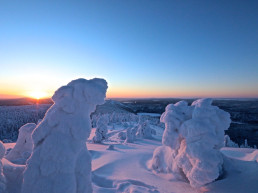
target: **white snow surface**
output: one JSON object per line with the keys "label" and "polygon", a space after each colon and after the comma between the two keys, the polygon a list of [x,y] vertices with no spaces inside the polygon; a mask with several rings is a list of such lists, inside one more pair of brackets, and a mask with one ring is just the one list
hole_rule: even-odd
{"label": "white snow surface", "polygon": [[90,114],[95,111],[96,105],[103,104],[107,88],[107,82],[103,79],[93,79],[89,80],[83,79],[72,80],[69,84],[58,89],[52,97],[54,103],[47,112],[45,116],[33,132],[32,137],[34,145],[33,151],[31,156],[27,162],[26,168],[24,172],[24,176],[21,193],[88,193],[92,192],[91,177],[91,159],[85,143],[91,132],[91,127]]}
{"label": "white snow surface", "polygon": [[[200,189],[191,187],[188,181],[178,180],[172,173],[156,173],[155,176],[148,166],[152,158],[153,152],[157,148],[163,147],[160,140],[139,139],[134,142],[136,143],[121,143],[119,139],[112,138],[112,141],[105,141],[101,144],[86,143],[91,156],[92,162],[92,175],[93,193],[108,193],[125,192],[131,190],[142,192],[179,193],[200,193],[204,192],[211,193],[241,193],[245,192],[252,193],[257,193],[258,185],[258,163],[249,158],[258,150],[243,148],[233,148],[225,147],[221,149],[224,161],[226,175],[221,179],[204,186],[204,187]],[[7,179],[9,193],[20,193],[21,181],[21,174],[25,166],[12,164],[7,160],[4,159],[4,172]],[[4,144],[6,148],[10,148],[16,144]],[[115,149],[111,151],[107,149],[112,143]],[[93,128],[91,136],[93,137],[95,131]]]}

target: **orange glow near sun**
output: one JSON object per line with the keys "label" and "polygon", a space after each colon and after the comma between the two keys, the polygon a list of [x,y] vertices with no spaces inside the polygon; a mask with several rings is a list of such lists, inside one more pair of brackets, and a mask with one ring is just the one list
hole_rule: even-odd
{"label": "orange glow near sun", "polygon": [[46,92],[37,90],[36,92],[36,90],[34,91],[29,92],[29,96],[35,99],[41,99],[47,97],[47,93]]}

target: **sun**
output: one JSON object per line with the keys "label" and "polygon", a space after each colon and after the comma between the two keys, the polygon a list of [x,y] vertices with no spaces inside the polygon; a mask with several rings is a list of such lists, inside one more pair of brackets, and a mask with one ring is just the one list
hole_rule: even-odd
{"label": "sun", "polygon": [[34,91],[29,92],[29,96],[33,98],[38,100],[43,98],[47,97],[47,93],[46,92],[37,90],[36,92],[36,90]]}

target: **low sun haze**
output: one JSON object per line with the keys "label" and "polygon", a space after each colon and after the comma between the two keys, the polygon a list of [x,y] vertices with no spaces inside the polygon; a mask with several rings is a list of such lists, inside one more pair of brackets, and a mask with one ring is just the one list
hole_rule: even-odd
{"label": "low sun haze", "polygon": [[101,77],[108,81],[109,87],[107,94],[108,98],[138,97],[237,97],[241,98],[258,97],[258,1],[171,1],[151,1],[141,0],[123,1],[117,0],[103,1],[24,1],[0,1],[0,98],[32,97],[37,98],[50,97],[56,89],[72,80],[80,77],[87,78]]}

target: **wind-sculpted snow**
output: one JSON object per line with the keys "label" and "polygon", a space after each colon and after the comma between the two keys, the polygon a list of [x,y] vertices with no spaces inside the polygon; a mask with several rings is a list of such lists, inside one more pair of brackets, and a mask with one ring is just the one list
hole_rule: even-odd
{"label": "wind-sculpted snow", "polygon": [[[179,102],[174,105],[172,104],[168,105],[165,112],[161,117],[161,121],[164,122],[166,127],[163,136],[162,142],[165,147],[161,147],[154,152],[152,162],[152,168],[160,172],[171,172],[178,176],[180,176],[183,172],[193,187],[200,187],[217,179],[222,172],[223,158],[219,150],[224,144],[224,131],[227,130],[231,122],[229,113],[222,110],[215,106],[212,106],[212,99],[200,99],[192,103],[192,106],[187,106],[187,103],[183,101]],[[171,150],[167,150],[169,146]]]}
{"label": "wind-sculpted snow", "polygon": [[94,79],[90,80],[80,79],[71,81],[67,86],[60,87],[55,93],[52,98],[54,102],[53,106],[48,110],[44,118],[35,129],[32,136],[34,147],[31,157],[27,162],[27,166],[24,173],[24,182],[22,188],[22,193],[87,193],[92,192],[91,179],[91,158],[86,146],[85,143],[90,134],[91,128],[90,113],[95,112],[96,105],[104,103],[107,87],[106,81],[102,79]]}
{"label": "wind-sculpted snow", "polygon": [[32,135],[32,131],[35,129],[36,125],[35,123],[27,123],[19,129],[19,135],[16,144],[12,150],[6,155],[6,159],[14,163],[25,164],[26,160],[30,157],[33,147]]}
{"label": "wind-sculpted snow", "polygon": [[0,191],[1,193],[5,193],[6,187],[6,181],[5,177],[3,173],[3,165],[2,160],[5,154],[5,150],[6,151],[4,146],[2,142],[0,140]]}

